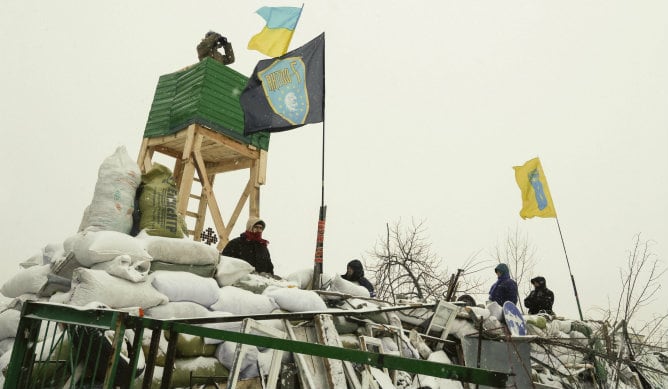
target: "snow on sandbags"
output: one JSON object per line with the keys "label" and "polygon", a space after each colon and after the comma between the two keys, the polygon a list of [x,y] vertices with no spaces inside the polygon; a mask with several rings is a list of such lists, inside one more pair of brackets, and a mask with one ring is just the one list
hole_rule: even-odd
{"label": "snow on sandbags", "polygon": [[218,285],[214,279],[210,278],[205,278],[188,272],[178,271],[157,271],[152,274],[152,284],[154,288],[166,296],[167,296],[170,302],[188,301],[196,303],[205,307],[209,307],[218,301],[219,289]]}
{"label": "snow on sandbags", "polygon": [[370,293],[368,289],[358,284],[349,281],[344,279],[337,273],[331,281],[329,290],[343,293],[359,297],[370,297]]}
{"label": "snow on sandbags", "polygon": [[113,154],[105,159],[98,170],[98,176],[92,201],[87,210],[79,230],[92,230],[97,231],[104,230],[115,231],[127,234],[131,231],[133,224],[133,214],[136,191],[141,181],[141,173],[137,164],[128,154],[125,146],[119,146]]}
{"label": "snow on sandbags", "polygon": [[237,315],[243,315],[262,314],[269,313],[278,308],[278,306],[272,298],[232,286],[226,286],[219,289],[219,297],[217,302],[210,307],[214,311],[228,312]]}
{"label": "snow on sandbags", "polygon": [[47,276],[51,270],[51,264],[45,264],[47,265],[34,266],[21,270],[17,273],[4,284],[0,290],[2,294],[7,297],[14,298],[18,297],[24,294],[37,294],[47,281]]}
{"label": "snow on sandbags", "polygon": [[285,277],[286,280],[293,282],[301,289],[308,289],[312,282],[313,272],[313,268],[307,269],[303,269],[299,271],[294,272]]}
{"label": "snow on sandbags", "polygon": [[[463,389],[462,383],[460,382],[442,378],[419,374],[414,377],[412,388],[421,388],[444,389]],[[452,364],[452,363],[444,351],[440,350],[432,353],[427,360],[430,361],[445,364]]]}
{"label": "snow on sandbags", "polygon": [[491,302],[486,305],[487,310],[489,310],[490,314],[496,318],[497,320],[502,321],[503,319],[503,310],[501,306],[496,302]]}
{"label": "snow on sandbags", "polygon": [[72,277],[72,286],[69,299],[68,304],[79,306],[83,306],[92,302],[99,302],[107,305],[113,308],[139,307],[148,308],[169,302],[167,296],[159,292],[148,282],[142,282],[136,283],[113,276],[101,270],[93,270],[80,267],[74,270]]}
{"label": "snow on sandbags", "polygon": [[123,254],[125,255],[120,255],[109,261],[98,263],[92,266],[91,269],[99,270],[103,270],[112,275],[133,282],[145,282],[147,279],[151,262],[147,260],[137,260],[133,261],[129,255]]}
{"label": "snow on sandbags", "polygon": [[197,265],[217,265],[219,261],[219,253],[215,246],[209,246],[204,243],[195,241],[185,238],[171,238],[159,236],[151,236],[146,231],[142,231],[135,237],[138,241],[142,242],[147,252],[154,260],[174,264]]}
{"label": "snow on sandbags", "polygon": [[215,278],[220,287],[232,285],[239,280],[254,271],[255,269],[251,264],[241,259],[221,255],[219,265],[218,263]]}
{"label": "snow on sandbags", "polygon": [[269,286],[264,290],[263,295],[272,298],[281,309],[290,312],[321,311],[327,310],[327,306],[322,299],[316,292],[304,290],[296,288],[282,288],[274,286]]}
{"label": "snow on sandbags", "polygon": [[21,313],[20,311],[13,309],[8,309],[0,313],[0,341],[9,338],[15,338],[20,319]]}
{"label": "snow on sandbags", "polygon": [[27,268],[40,265],[51,264],[63,257],[64,257],[64,248],[62,243],[51,243],[42,248],[39,252],[35,254],[23,262],[19,264],[22,268]]}
{"label": "snow on sandbags", "polygon": [[145,310],[145,316],[162,320],[199,317],[207,317],[211,311],[201,305],[191,302],[186,301],[178,302],[171,302],[171,301],[164,304],[152,307]]}
{"label": "snow on sandbags", "polygon": [[83,266],[90,267],[98,263],[109,261],[121,255],[128,255],[133,262],[151,261],[152,258],[144,247],[144,242],[129,235],[120,232],[112,231],[85,231],[79,234],[68,243],[72,245],[72,250],[77,261]]}
{"label": "snow on sandbags", "polygon": [[258,294],[261,294],[269,286],[276,286],[284,288],[295,288],[296,286],[294,282],[289,281],[266,276],[261,274],[251,273],[238,280],[233,286]]}

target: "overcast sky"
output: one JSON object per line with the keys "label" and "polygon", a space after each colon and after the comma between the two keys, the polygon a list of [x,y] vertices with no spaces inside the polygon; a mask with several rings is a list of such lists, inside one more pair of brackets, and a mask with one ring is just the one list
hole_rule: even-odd
{"label": "overcast sky", "polygon": [[[536,275],[543,275],[556,295],[555,312],[577,318],[577,308],[555,219],[520,219],[521,200],[512,167],[539,156],[549,183],[585,316],[593,316],[620,295],[619,273],[636,234],[655,242],[651,248],[664,265],[668,255],[668,5],[665,1],[418,1],[307,1],[289,49],[296,48],[326,31],[326,107],[325,202],[328,208],[325,242],[325,272],[343,272],[348,259],[368,256],[389,222],[424,221],[433,251],[452,273],[474,254],[483,259],[516,228],[536,247]],[[210,28],[228,37],[236,52],[235,70],[249,76],[262,54],[245,49],[249,39],[265,25],[255,11],[262,6],[302,6],[298,3],[250,1],[115,1],[111,2],[0,0],[0,115],[4,168],[0,200],[5,214],[1,229],[1,283],[17,273],[19,264],[50,242],[61,242],[77,231],[83,211],[92,197],[100,163],[119,146],[125,146],[133,159],[137,156],[158,77],[197,62],[195,46]],[[265,234],[278,275],[312,267],[320,196],[322,125],[316,124],[271,136],[266,185],[262,188],[261,215],[267,222]],[[668,291],[665,287],[645,314],[665,314]],[[223,213],[228,216],[242,188],[232,174],[229,185],[233,203],[222,203]],[[486,273],[489,286],[495,280],[491,267]],[[242,232],[246,213],[232,235]],[[530,285],[520,285],[522,299]]]}

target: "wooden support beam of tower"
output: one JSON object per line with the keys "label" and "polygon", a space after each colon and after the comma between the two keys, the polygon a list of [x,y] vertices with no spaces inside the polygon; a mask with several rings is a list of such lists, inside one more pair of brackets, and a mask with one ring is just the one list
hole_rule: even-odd
{"label": "wooden support beam of tower", "polygon": [[[156,138],[143,138],[138,160],[142,172],[148,171],[153,166],[154,152],[175,159],[173,172],[178,188],[177,202],[178,212],[186,218],[187,223],[193,228],[188,230],[194,240],[199,240],[204,227],[205,219],[210,216],[219,237],[218,249],[222,249],[229,240],[230,235],[240,216],[244,206],[248,206],[249,216],[260,216],[260,187],[266,183],[267,152],[252,145],[246,145],[236,140],[195,123],[173,135]],[[227,209],[233,209],[227,222],[221,212],[222,204],[216,196],[213,184],[215,177],[219,174],[248,169],[248,180],[242,190],[236,203],[225,202]],[[199,182],[202,190],[197,190],[194,182]],[[197,203],[195,207],[188,207],[192,201]],[[193,224],[188,222],[194,218]]]}

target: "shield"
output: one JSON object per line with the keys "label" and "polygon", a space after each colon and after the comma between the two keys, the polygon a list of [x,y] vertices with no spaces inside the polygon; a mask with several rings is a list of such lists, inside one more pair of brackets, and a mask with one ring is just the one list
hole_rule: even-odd
{"label": "shield", "polygon": [[261,81],[264,93],[273,111],[287,121],[293,125],[305,124],[304,123],[309,111],[309,102],[305,76],[306,72],[305,65],[301,57],[288,57],[276,61],[266,68],[258,73],[258,77]]}

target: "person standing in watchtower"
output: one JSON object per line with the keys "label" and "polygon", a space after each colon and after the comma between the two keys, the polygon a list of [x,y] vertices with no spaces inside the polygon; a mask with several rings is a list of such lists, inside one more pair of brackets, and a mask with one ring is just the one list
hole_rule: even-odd
{"label": "person standing in watchtower", "polygon": [[[227,39],[227,38],[214,31],[209,31],[197,46],[198,58],[200,61],[207,57],[210,57],[225,65],[232,64],[235,60],[232,44]],[[223,48],[225,54],[221,54],[217,49]]]}

